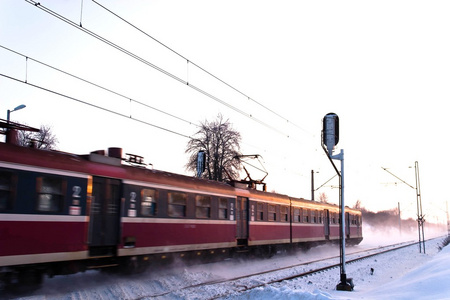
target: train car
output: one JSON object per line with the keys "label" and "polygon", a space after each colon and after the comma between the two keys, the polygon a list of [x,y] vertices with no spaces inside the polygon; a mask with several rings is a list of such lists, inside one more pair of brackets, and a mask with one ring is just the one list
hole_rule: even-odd
{"label": "train car", "polygon": [[[248,198],[249,206],[249,211],[248,234],[240,237],[250,246],[260,245],[272,247],[272,251],[284,245],[307,247],[331,241],[331,242],[340,240],[339,223],[339,208],[334,205],[323,203],[319,203],[304,199],[295,198],[284,195],[253,190],[248,190],[249,198],[242,197],[238,198],[238,207],[242,206]],[[346,208],[346,238],[348,244],[356,244],[360,243],[362,239],[361,212],[357,210]]]}
{"label": "train car", "polygon": [[[319,243],[339,239],[339,234],[336,206],[260,191],[236,184],[222,183],[150,169],[139,163],[141,158],[132,154],[123,160],[121,149],[111,148],[107,151],[95,151],[87,155],[82,155],[23,147],[9,143],[0,143],[0,279],[4,282],[40,283],[43,275],[71,274],[89,269],[115,266],[136,269],[151,261],[176,256],[229,254],[238,251],[263,251],[271,253],[280,246],[289,246],[308,243]],[[350,210],[347,214],[347,238],[354,244],[362,240],[360,211]]]}

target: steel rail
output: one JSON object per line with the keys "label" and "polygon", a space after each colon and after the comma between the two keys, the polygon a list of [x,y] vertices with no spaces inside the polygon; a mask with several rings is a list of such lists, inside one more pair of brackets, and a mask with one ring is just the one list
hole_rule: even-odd
{"label": "steel rail", "polygon": [[[151,298],[163,297],[175,292],[199,287],[236,281],[243,279],[276,272],[283,270],[290,269],[298,267],[305,266],[323,261],[339,258],[339,255],[322,258],[284,267],[238,276],[232,278],[218,279],[185,286],[157,294],[147,295],[136,298],[133,300],[141,300]],[[360,253],[365,253],[373,251],[377,251],[373,253],[348,260],[347,263],[351,263],[385,253],[416,245],[419,243],[410,241],[408,242],[398,243],[375,248],[366,249],[354,252],[348,255],[356,255]],[[335,268],[339,267],[341,263],[336,263],[324,267],[311,270],[290,276],[263,282],[262,283],[250,286],[242,286],[243,288],[233,292],[244,292],[256,288],[284,281],[303,277]],[[229,293],[218,295],[210,299],[217,299],[228,295]]]}

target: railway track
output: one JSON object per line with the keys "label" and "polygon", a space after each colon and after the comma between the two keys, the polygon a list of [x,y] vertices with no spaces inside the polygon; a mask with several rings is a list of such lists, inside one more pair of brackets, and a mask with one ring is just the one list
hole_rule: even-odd
{"label": "railway track", "polygon": [[[209,299],[216,299],[228,296],[232,294],[245,292],[256,288],[304,277],[336,268],[340,267],[339,260],[339,255],[303,262],[288,266],[279,268],[266,270],[249,274],[241,275],[230,278],[221,278],[179,287],[175,289],[149,295],[145,295],[134,300],[155,299],[163,299],[169,295],[182,291],[187,292],[190,290],[195,294],[204,287],[217,286],[218,294]],[[347,260],[347,264],[349,264],[376,256],[385,253],[416,245],[419,242],[406,242],[397,244],[351,252],[346,256]],[[286,271],[291,274],[286,277]]]}

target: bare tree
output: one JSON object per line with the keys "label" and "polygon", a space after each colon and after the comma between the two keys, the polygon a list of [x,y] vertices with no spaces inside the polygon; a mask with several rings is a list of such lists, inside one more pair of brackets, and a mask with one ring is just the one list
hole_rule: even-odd
{"label": "bare tree", "polygon": [[205,171],[201,177],[218,181],[224,181],[228,175],[232,179],[237,179],[239,175],[240,163],[235,157],[240,155],[240,145],[241,137],[240,133],[234,130],[228,119],[225,122],[223,116],[219,114],[216,120],[211,122],[206,121],[202,123],[200,129],[188,143],[185,152],[190,154],[189,160],[185,168],[190,171],[196,171],[197,161],[197,153],[202,150],[205,151],[206,157]]}
{"label": "bare tree", "polygon": [[319,202],[322,203],[328,203],[328,197],[326,193],[320,193],[319,196]]}
{"label": "bare tree", "polygon": [[32,145],[34,147],[40,149],[45,149],[52,150],[57,149],[58,140],[52,132],[51,126],[45,125],[41,125],[39,132],[34,132],[22,130],[19,130],[18,133],[19,144],[27,147]]}

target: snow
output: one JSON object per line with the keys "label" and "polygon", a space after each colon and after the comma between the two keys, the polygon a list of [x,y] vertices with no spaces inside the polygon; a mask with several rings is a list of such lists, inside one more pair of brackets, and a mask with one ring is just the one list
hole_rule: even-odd
{"label": "snow", "polygon": [[[314,248],[306,253],[302,252],[290,255],[279,254],[270,259],[230,260],[220,262],[187,266],[181,263],[158,270],[151,269],[143,274],[127,276],[91,271],[84,273],[46,279],[42,288],[26,295],[5,295],[9,299],[44,300],[63,299],[93,299],[97,300],[114,299],[223,299],[231,300],[250,299],[402,299],[450,299],[450,288],[447,283],[450,282],[450,247],[448,246],[439,251],[444,238],[437,238],[426,243],[426,254],[420,253],[417,245],[345,265],[347,277],[352,278],[355,285],[353,292],[335,290],[340,277],[338,268],[318,274],[274,284],[264,284],[272,280],[334,262],[338,262],[340,258],[333,258],[328,261],[287,269],[282,268],[326,256],[328,257],[338,255],[339,251],[337,247],[328,245]],[[247,277],[233,283],[223,283],[192,288],[183,288],[206,281],[226,279],[241,274],[251,274],[265,269],[281,269],[275,274]],[[361,245],[347,249],[348,258],[353,258],[359,255],[351,253],[376,246],[380,239],[365,240]],[[243,287],[258,284],[262,286],[248,291],[242,291]]]}
{"label": "snow", "polygon": [[[427,254],[419,253],[417,247],[409,247],[403,250],[353,264],[347,265],[347,275],[352,275],[355,285],[354,292],[338,291],[334,289],[339,279],[339,272],[328,272],[309,277],[307,285],[301,279],[283,283],[279,286],[270,286],[256,289],[244,294],[226,298],[229,299],[400,299],[450,299],[450,246],[445,247],[438,253],[439,239],[427,244],[428,250]],[[370,268],[374,268],[374,275],[370,275]],[[321,289],[316,288],[321,285]]]}
{"label": "snow", "polygon": [[426,299],[450,299],[450,247],[447,246],[438,254],[425,264],[418,267],[404,276],[393,281],[385,285],[382,290],[376,291],[370,291],[366,293],[375,298],[382,299],[382,298],[387,299],[387,297],[398,299],[411,299],[415,298]]}

